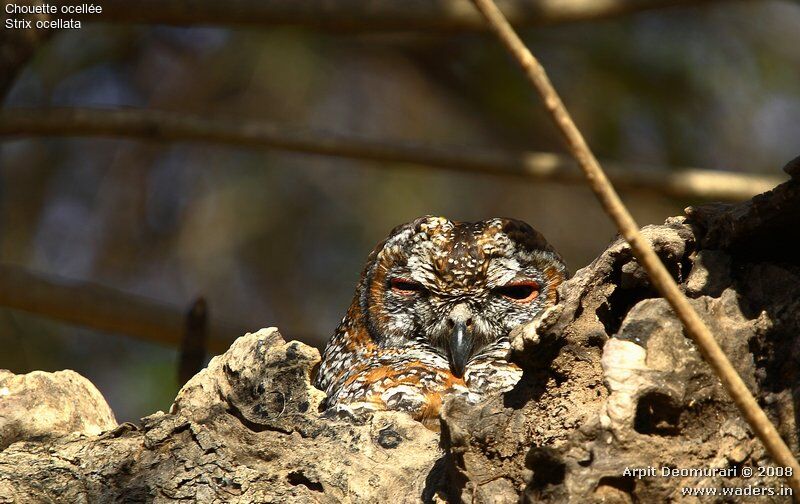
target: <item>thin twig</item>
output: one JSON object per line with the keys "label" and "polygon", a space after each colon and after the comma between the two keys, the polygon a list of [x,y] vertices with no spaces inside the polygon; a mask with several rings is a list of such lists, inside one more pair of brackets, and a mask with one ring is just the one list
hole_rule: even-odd
{"label": "thin twig", "polygon": [[[485,25],[467,0],[372,0],[368,2],[361,0],[231,0],[221,2],[217,0],[103,0],[102,5],[103,13],[71,16],[86,21],[150,23],[181,25],[248,25],[252,26],[291,25],[337,30],[360,31],[414,30],[437,31],[464,31],[485,30]],[[569,22],[593,20],[660,8],[708,3],[715,0],[502,0],[515,23],[521,26],[537,26]],[[74,5],[86,3],[82,0],[60,0],[53,3],[60,5]]]}
{"label": "thin twig", "polygon": [[[183,336],[186,317],[181,310],[144,298],[99,285],[38,274],[14,266],[0,265],[0,306],[16,309],[107,332],[124,334],[148,341],[179,348]],[[208,328],[208,348],[216,354],[225,351],[233,340],[247,332],[246,328],[222,322],[211,322]]]}
{"label": "thin twig", "polygon": [[[150,140],[211,142],[381,162],[387,165],[369,165],[376,167],[401,163],[460,171],[519,177],[573,184],[583,184],[583,175],[570,157],[552,153],[509,151],[370,140],[328,132],[293,130],[262,122],[227,121],[159,111],[136,110],[60,109],[45,110],[29,109],[9,109],[0,111],[0,136],[42,135],[63,136],[101,136],[132,137]],[[622,188],[633,190],[644,189],[671,197],[694,200],[744,200],[768,190],[783,181],[784,177],[695,169],[668,170],[616,163],[610,173],[611,178]]]}
{"label": "thin twig", "polygon": [[605,211],[609,215],[658,290],[669,303],[683,324],[686,331],[696,343],[705,359],[712,367],[744,417],[776,463],[793,469],[787,479],[795,494],[800,496],[800,465],[764,412],[760,407],[708,328],[693,308],[651,246],[642,236],[637,224],[621,200],[569,114],[542,66],[525,45],[508,22],[493,0],[472,0],[493,30],[521,67],[530,82],[540,95],[545,105],[583,171],[589,184]]}
{"label": "thin twig", "polygon": [[208,306],[205,298],[201,297],[194,301],[186,315],[184,332],[179,351],[178,374],[178,383],[180,388],[202,369],[207,356],[208,332]]}

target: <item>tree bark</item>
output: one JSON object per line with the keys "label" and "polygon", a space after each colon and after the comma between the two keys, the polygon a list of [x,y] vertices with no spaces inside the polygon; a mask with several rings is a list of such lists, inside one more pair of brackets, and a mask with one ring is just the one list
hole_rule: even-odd
{"label": "tree bark", "polygon": [[[561,302],[535,323],[513,331],[511,358],[526,370],[516,389],[473,407],[456,400],[445,403],[439,435],[398,412],[382,412],[367,418],[334,418],[318,409],[324,395],[309,384],[320,354],[300,342],[285,342],[274,328],[244,336],[183,387],[169,413],[157,413],[142,420],[141,425],[123,424],[99,433],[82,425],[97,425],[103,405],[64,410],[45,428],[19,421],[0,447],[0,502],[190,501],[213,502],[519,502],[654,502],[686,500],[685,489],[718,488],[771,492],[762,502],[790,502],[775,471],[759,470],[772,464],[709,367],[703,361],[664,299],[659,298],[625,243],[617,241],[560,288]],[[800,256],[796,252],[800,237],[800,180],[794,179],[745,203],[702,207],[643,230],[793,451],[797,454],[800,398]],[[0,437],[8,414],[34,403],[63,404],[64,387],[17,387],[9,384],[25,380],[5,373],[0,376]],[[746,467],[756,471],[750,479],[740,476]],[[744,501],[752,497],[734,494],[729,500]],[[653,467],[655,474],[630,472]],[[680,471],[664,477],[664,468]]]}

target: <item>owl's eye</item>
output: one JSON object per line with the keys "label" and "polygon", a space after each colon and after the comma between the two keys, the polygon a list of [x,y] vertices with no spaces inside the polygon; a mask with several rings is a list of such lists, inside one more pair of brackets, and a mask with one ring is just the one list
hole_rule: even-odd
{"label": "owl's eye", "polygon": [[423,292],[425,289],[422,284],[405,278],[394,278],[390,280],[390,288],[395,292],[404,295],[412,295],[419,292]]}
{"label": "owl's eye", "polygon": [[493,290],[495,293],[513,301],[521,303],[525,303],[533,301],[539,294],[540,290],[540,286],[537,282],[531,281],[522,281],[520,282],[512,282],[503,286],[497,287]]}

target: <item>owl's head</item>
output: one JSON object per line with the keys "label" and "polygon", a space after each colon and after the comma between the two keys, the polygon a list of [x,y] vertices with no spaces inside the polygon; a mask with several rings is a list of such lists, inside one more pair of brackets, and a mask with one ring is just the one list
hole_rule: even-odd
{"label": "owl's head", "polygon": [[454,374],[461,377],[468,362],[507,336],[514,327],[532,320],[557,301],[557,287],[568,276],[565,264],[540,233],[524,222],[512,219],[496,218],[474,223],[454,222],[445,218],[426,216],[395,228],[386,239],[373,250],[364,269],[355,300],[372,339],[381,347],[399,347],[410,343],[426,345],[448,359]]}

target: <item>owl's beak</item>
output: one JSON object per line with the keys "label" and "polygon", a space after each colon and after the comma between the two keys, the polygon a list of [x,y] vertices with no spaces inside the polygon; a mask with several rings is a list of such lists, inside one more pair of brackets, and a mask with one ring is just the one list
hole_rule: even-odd
{"label": "owl's beak", "polygon": [[459,378],[463,376],[466,365],[471,355],[472,349],[472,338],[465,322],[458,321],[453,325],[450,340],[450,350],[449,354],[451,369],[454,375]]}
{"label": "owl's beak", "polygon": [[449,358],[451,370],[455,376],[459,378],[463,376],[467,364],[472,354],[473,348],[473,318],[471,308],[465,303],[461,303],[453,307],[448,317],[447,322],[451,330],[449,344]]}

